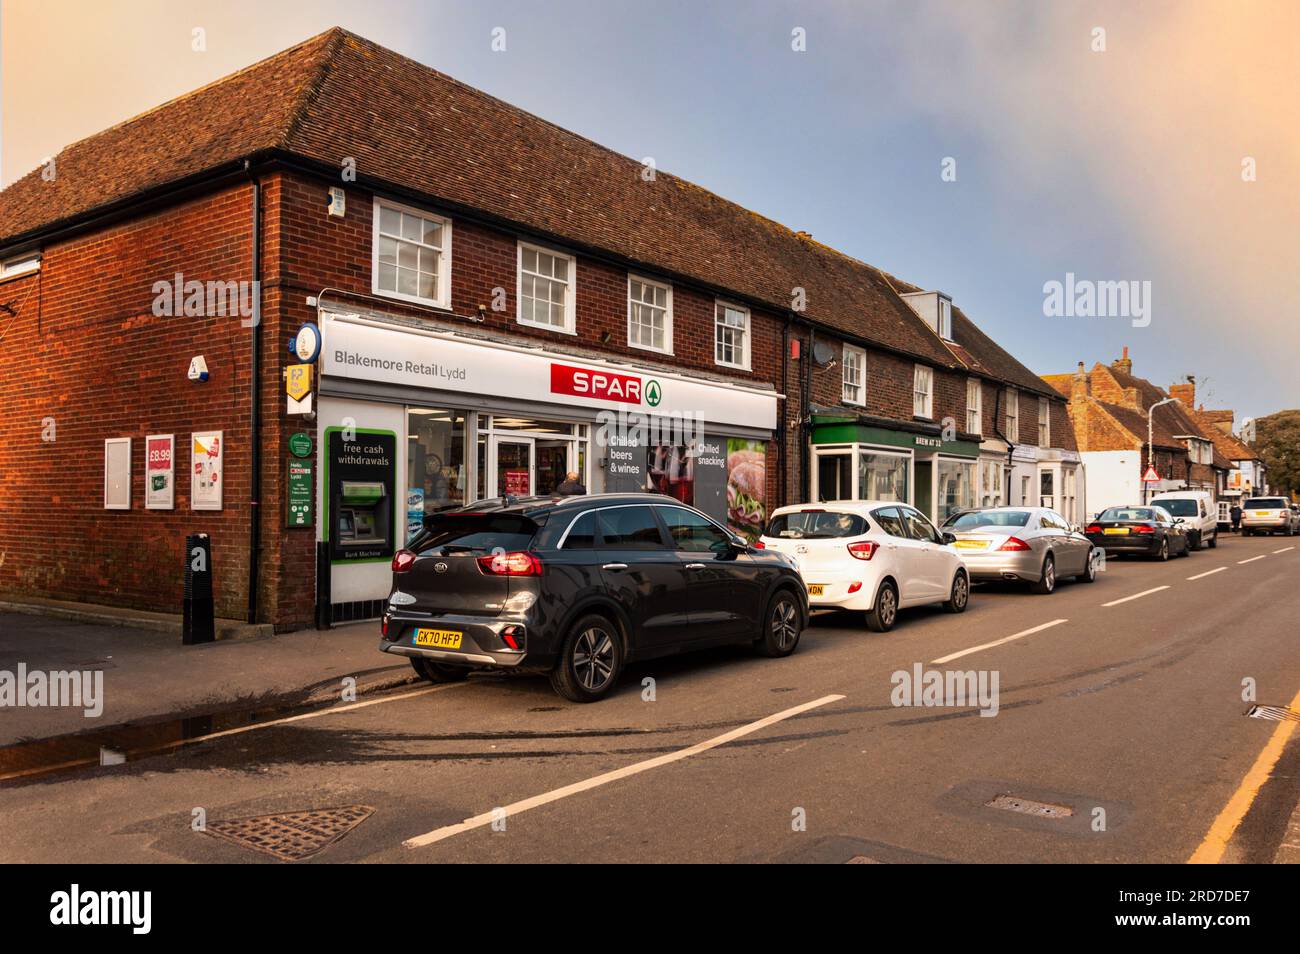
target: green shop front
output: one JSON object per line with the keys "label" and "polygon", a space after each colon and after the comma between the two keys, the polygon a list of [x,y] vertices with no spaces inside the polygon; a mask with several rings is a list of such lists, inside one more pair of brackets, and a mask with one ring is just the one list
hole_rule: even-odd
{"label": "green shop front", "polygon": [[911,503],[937,523],[942,523],[951,513],[976,506],[978,441],[946,438],[937,426],[920,423],[871,421],[845,416],[814,414],[811,425],[810,497],[817,501],[844,500],[893,500]]}

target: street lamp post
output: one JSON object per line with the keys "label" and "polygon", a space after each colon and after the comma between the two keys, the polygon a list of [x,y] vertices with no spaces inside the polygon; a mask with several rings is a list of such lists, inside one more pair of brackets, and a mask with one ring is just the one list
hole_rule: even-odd
{"label": "street lamp post", "polygon": [[[1148,431],[1147,454],[1147,464],[1148,468],[1154,468],[1153,455],[1153,413],[1156,408],[1162,405],[1171,403],[1180,399],[1170,397],[1157,402],[1148,408]],[[1149,502],[1150,493],[1145,480],[1143,489],[1144,495],[1143,504]]]}

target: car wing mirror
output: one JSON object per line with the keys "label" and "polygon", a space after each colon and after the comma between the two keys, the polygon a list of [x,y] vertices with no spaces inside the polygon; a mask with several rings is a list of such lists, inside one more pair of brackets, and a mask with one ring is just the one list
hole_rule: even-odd
{"label": "car wing mirror", "polygon": [[950,545],[956,542],[957,538],[955,534],[950,531],[942,531],[941,536],[943,544]]}

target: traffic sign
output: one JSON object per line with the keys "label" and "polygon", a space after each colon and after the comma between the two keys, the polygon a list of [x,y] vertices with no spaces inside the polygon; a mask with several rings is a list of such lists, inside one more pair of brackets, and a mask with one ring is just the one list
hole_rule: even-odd
{"label": "traffic sign", "polygon": [[1143,482],[1150,484],[1158,483],[1162,480],[1153,466],[1149,466],[1143,476]]}

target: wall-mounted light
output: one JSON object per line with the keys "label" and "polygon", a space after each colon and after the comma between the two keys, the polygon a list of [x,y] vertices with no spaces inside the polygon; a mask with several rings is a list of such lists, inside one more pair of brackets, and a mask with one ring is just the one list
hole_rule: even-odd
{"label": "wall-mounted light", "polygon": [[600,338],[600,342],[603,344],[609,344],[612,338],[611,331],[606,330],[601,333]]}

